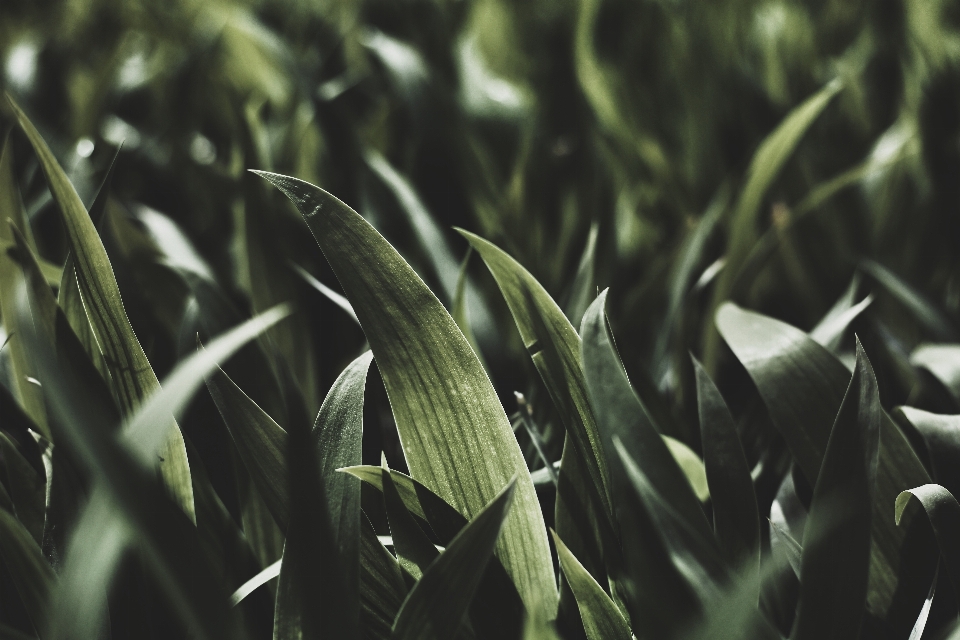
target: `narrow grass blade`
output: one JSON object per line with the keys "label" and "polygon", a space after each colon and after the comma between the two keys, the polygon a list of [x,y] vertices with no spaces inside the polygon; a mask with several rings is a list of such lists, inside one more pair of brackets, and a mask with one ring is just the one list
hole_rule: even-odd
{"label": "narrow grass blade", "polygon": [[802,552],[802,547],[793,537],[776,523],[771,521],[770,526],[777,543],[771,547],[781,551],[798,578],[800,577],[800,571]]}
{"label": "narrow grass blade", "polygon": [[[752,248],[757,241],[757,216],[766,193],[806,132],[843,86],[839,79],[834,79],[790,112],[772,133],[766,137],[753,156],[747,174],[746,181],[734,206],[729,226],[730,236],[726,257],[726,265],[719,277],[708,312],[709,318],[729,296],[733,285]],[[719,336],[712,323],[707,323],[705,328],[704,355],[705,365],[708,371],[714,371],[719,345]]]}
{"label": "narrow grass blade", "polygon": [[698,361],[693,359],[696,378],[698,409],[700,420],[701,443],[712,502],[715,534],[721,549],[730,567],[737,568],[746,565],[760,571],[760,523],[758,506],[749,467],[730,412],[720,392]]}
{"label": "narrow grass blade", "polygon": [[259,587],[271,580],[279,576],[282,561],[277,561],[261,571],[238,588],[231,597],[231,605],[235,606]]}
{"label": "narrow grass blade", "polygon": [[867,597],[870,562],[872,504],[875,491],[882,413],[876,379],[871,365],[858,341],[856,367],[832,429],[816,485],[804,534],[804,547],[801,559],[800,594],[796,623],[791,637],[796,640],[837,638],[837,640],[856,637],[859,633]]}
{"label": "narrow grass blade", "polygon": [[391,635],[393,623],[408,592],[397,560],[379,541],[375,532],[366,517],[362,517],[360,537],[360,614],[361,626],[367,637],[382,640],[388,640]]}
{"label": "narrow grass blade", "polygon": [[490,559],[512,503],[516,483],[512,480],[505,490],[498,496],[468,524],[429,568],[409,593],[394,623],[392,636],[393,640],[441,640],[455,636],[482,577],[485,567]]}
{"label": "narrow grass blade", "polygon": [[35,469],[6,434],[0,432],[0,460],[3,464],[10,496],[17,518],[29,532],[37,544],[41,543],[43,531],[46,494],[46,478]]}
{"label": "narrow grass blade", "polygon": [[[445,309],[398,253],[358,214],[331,195],[308,183],[275,174],[260,173],[296,204],[333,269],[360,319],[387,390],[411,474],[470,518],[478,513],[517,475],[517,507],[507,520],[497,552],[528,605],[536,594],[548,594],[555,586],[544,522],[523,456],[499,400],[477,357]],[[546,597],[541,606],[552,608],[556,601]]]}
{"label": "narrow grass blade", "polygon": [[630,629],[616,605],[554,532],[553,535],[561,568],[576,597],[585,630],[588,640],[631,640],[632,636]]}
{"label": "narrow grass blade", "polygon": [[958,336],[956,328],[945,315],[924,296],[883,265],[871,260],[864,260],[859,265],[860,269],[880,284],[908,310],[938,341],[957,342]]}
{"label": "narrow grass blade", "polygon": [[604,310],[607,293],[605,289],[590,306],[584,315],[582,326],[581,358],[590,399],[608,460],[618,461],[607,465],[615,491],[620,490],[619,508],[623,508],[623,491],[631,491],[625,470],[619,463],[613,443],[615,438],[619,438],[626,450],[643,470],[653,485],[694,530],[706,539],[712,539],[713,535],[696,495],[670,449],[654,426],[645,408],[631,386],[608,328]]}
{"label": "narrow grass blade", "polygon": [[[27,117],[8,95],[7,99],[20,125],[35,150],[52,195],[59,206],[75,260],[80,289],[98,342],[103,351],[124,412],[130,416],[159,386],[159,382],[135,335],[125,312],[111,264],[95,227],[77,193],[47,145]],[[195,521],[192,488],[186,450],[177,424],[171,414],[167,419],[164,450],[157,460],[168,489],[191,519]]]}
{"label": "narrow grass blade", "polygon": [[949,577],[960,600],[960,538],[960,506],[953,494],[939,484],[927,484],[904,491],[897,497],[895,505],[895,520],[899,524],[904,512],[914,497],[921,504],[925,511],[937,540],[942,558],[947,569]]}
{"label": "narrow grass blade", "polygon": [[418,580],[438,555],[437,549],[419,526],[404,504],[393,482],[389,469],[381,469],[383,494],[387,515],[394,544],[400,565],[412,576]]}
{"label": "narrow grass blade", "polygon": [[16,278],[19,267],[11,252],[15,244],[13,229],[18,229],[24,233],[29,233],[29,225],[24,214],[19,191],[13,173],[13,149],[7,136],[0,153],[0,316],[9,341],[8,345],[11,369],[11,390],[33,422],[48,440],[52,439],[47,420],[42,389],[29,381],[38,378],[36,364],[27,358],[17,322],[15,303]]}
{"label": "narrow grass blade", "polygon": [[286,461],[287,433],[231,380],[222,370],[218,369],[216,373],[206,379],[206,385],[226,424],[246,469],[256,488],[264,498],[267,507],[281,528],[285,529],[289,520],[287,465]]}
{"label": "narrow grass blade", "polygon": [[305,281],[339,307],[359,325],[360,323],[352,306],[346,298],[317,279],[305,269],[296,264],[292,264],[295,270]]}

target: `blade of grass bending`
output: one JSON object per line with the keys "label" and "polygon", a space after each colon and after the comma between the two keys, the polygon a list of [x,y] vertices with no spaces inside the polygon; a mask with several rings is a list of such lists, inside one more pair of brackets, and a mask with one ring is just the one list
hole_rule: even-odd
{"label": "blade of grass bending", "polygon": [[927,484],[901,492],[895,502],[895,522],[899,524],[905,510],[915,497],[925,511],[937,540],[942,558],[959,602],[960,600],[960,548],[957,543],[960,538],[960,506],[953,494],[939,484]]}
{"label": "blade of grass bending", "polygon": [[[342,285],[362,324],[387,389],[406,460],[413,476],[468,517],[476,515],[516,475],[518,507],[507,519],[496,551],[528,605],[537,594],[548,594],[556,588],[543,518],[525,462],[498,397],[475,354],[446,310],[395,250],[356,212],[319,188],[294,178],[259,172],[282,191],[296,204]],[[554,607],[557,600],[544,597],[541,606]]]}
{"label": "blade of grass bending", "polygon": [[29,234],[29,225],[23,211],[19,190],[13,172],[13,150],[8,135],[4,141],[0,155],[0,316],[9,341],[8,345],[11,369],[11,391],[45,438],[52,440],[45,409],[42,389],[28,380],[37,378],[36,364],[27,359],[17,323],[15,307],[15,283],[19,267],[10,252],[15,243],[12,230],[15,228]]}
{"label": "blade of grass bending", "polygon": [[[604,290],[589,307],[584,315],[581,331],[582,336],[581,355],[589,395],[608,460],[617,460],[614,438],[619,438],[632,459],[642,468],[652,484],[699,535],[706,540],[712,539],[713,535],[698,499],[684,473],[658,431],[654,426],[645,408],[630,384],[607,326],[605,304],[608,290]],[[607,466],[614,488],[614,494],[622,510],[625,491],[631,491],[629,480],[623,467],[615,461]]]}
{"label": "blade of grass bending", "polygon": [[[98,342],[103,352],[124,412],[130,416],[159,386],[159,382],[128,320],[110,262],[96,229],[77,193],[47,145],[18,105],[7,95],[8,102],[37,156],[51,192],[61,211],[64,224],[76,262],[76,272],[87,311]],[[188,460],[182,436],[173,416],[168,415],[163,454],[153,464],[158,464],[168,488],[186,514],[195,522],[195,515]]]}
{"label": "blade of grass bending", "polygon": [[57,576],[43,556],[39,546],[15,516],[4,509],[0,507],[0,554],[5,566],[5,571],[15,585],[28,616],[38,632],[44,634],[52,607],[51,595],[57,583]]}
{"label": "blade of grass bending", "polygon": [[415,579],[419,580],[425,571],[438,555],[437,549],[422,530],[404,504],[393,482],[389,469],[383,467],[381,471],[384,502],[396,553],[401,566]]}
{"label": "blade of grass bending", "polygon": [[[804,475],[812,485],[816,482],[829,434],[829,426],[834,422],[851,375],[838,359],[799,329],[763,315],[741,309],[734,304],[726,304],[718,311],[716,321],[722,335],[755,384],[775,425],[785,440]],[[903,488],[930,483],[929,475],[900,430],[886,414],[882,412],[877,490],[874,503],[873,565],[876,570],[870,572],[870,593],[868,607],[871,614],[882,619],[887,616],[901,571],[901,552],[906,533],[889,518],[890,505]]]}
{"label": "blade of grass bending", "polygon": [[954,344],[922,344],[910,354],[910,363],[915,366],[925,368],[939,380],[956,399],[960,400],[960,367],[957,363],[960,358],[960,345]]}
{"label": "blade of grass bending", "polygon": [[605,513],[611,515],[606,465],[601,437],[590,406],[580,358],[580,339],[575,329],[549,294],[524,267],[506,253],[488,241],[464,230],[457,229],[480,255],[493,275],[507,303],[523,341],[548,389],[568,432],[584,458],[589,481],[595,488]]}
{"label": "blade of grass bending", "polygon": [[[753,156],[747,174],[746,181],[734,206],[729,225],[730,238],[727,245],[726,264],[714,289],[706,317],[711,317],[723,302],[727,300],[737,277],[751,250],[757,241],[757,227],[756,218],[766,193],[806,132],[843,86],[839,79],[834,79],[791,111],[772,133],[766,137]],[[708,372],[715,373],[719,349],[719,335],[713,324],[708,322],[705,326],[704,345],[704,365]]]}
{"label": "blade of grass bending", "polygon": [[576,597],[584,627],[588,640],[631,640],[632,636],[629,625],[623,617],[616,605],[564,544],[556,533],[552,531],[561,568]]}
{"label": "blade of grass bending", "polygon": [[868,590],[870,562],[872,502],[875,493],[882,412],[876,379],[872,367],[858,340],[856,367],[832,429],[816,484],[804,533],[804,546],[801,558],[800,596],[792,640],[858,637]]}
{"label": "blade of grass bending", "polygon": [[251,578],[235,591],[231,597],[231,605],[235,606],[255,590],[270,580],[279,576],[282,561],[277,561],[267,567]]}
{"label": "blade of grass bending", "polygon": [[294,269],[305,281],[339,307],[346,313],[359,325],[359,321],[353,308],[349,301],[343,296],[334,290],[324,284],[303,268],[296,264],[291,262],[291,265]]}
{"label": "blade of grass bending", "polygon": [[428,569],[410,592],[403,604],[394,623],[392,636],[393,640],[441,640],[454,637],[462,621],[477,588],[513,502],[516,481],[512,480],[504,490],[466,526]]}
{"label": "blade of grass bending", "polygon": [[769,521],[770,527],[773,532],[778,545],[797,577],[799,578],[802,553],[802,547],[789,533],[784,530],[775,522]]}
{"label": "blade of grass bending", "polygon": [[935,570],[930,589],[908,639],[909,640],[920,640],[925,629],[934,597],[936,593],[936,588],[939,577],[939,561]]}
{"label": "blade of grass bending", "polygon": [[265,503],[281,529],[285,529],[289,520],[286,450],[287,446],[287,433],[231,380],[222,369],[217,368],[216,373],[206,378],[206,386],[219,410],[244,464],[256,488],[264,498]]}
{"label": "blade of grass bending", "polygon": [[705,466],[712,499],[715,535],[730,567],[738,568],[745,564],[759,572],[760,565],[760,523],[758,506],[749,467],[730,412],[720,392],[698,361],[691,356],[695,370],[702,445]]}

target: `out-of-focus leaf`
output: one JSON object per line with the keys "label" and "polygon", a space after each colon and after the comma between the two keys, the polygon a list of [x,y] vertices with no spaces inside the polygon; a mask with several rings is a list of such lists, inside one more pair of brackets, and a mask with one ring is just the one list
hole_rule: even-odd
{"label": "out-of-focus leaf", "polygon": [[349,301],[343,296],[318,280],[311,274],[299,265],[293,264],[295,270],[305,281],[339,307],[345,312],[359,325],[359,321]]}
{"label": "out-of-focus leaf", "polygon": [[428,567],[438,555],[437,549],[419,526],[404,504],[393,482],[389,469],[381,469],[383,495],[394,545],[400,565],[418,581]]}
{"label": "out-of-focus leaf", "polygon": [[396,640],[421,639],[439,640],[453,637],[460,625],[483,575],[512,503],[515,490],[515,481],[511,481],[508,486],[461,531],[431,565],[407,596],[394,623],[392,637]]}
{"label": "out-of-focus leaf", "polygon": [[625,620],[616,605],[564,544],[557,535],[553,533],[561,568],[576,597],[586,634],[589,640],[600,640],[613,639],[630,640],[632,636],[629,625]]}
{"label": "out-of-focus leaf", "polygon": [[0,640],[36,640],[36,636],[32,636],[15,629],[4,624],[0,623]]}
{"label": "out-of-focus leaf", "polygon": [[46,495],[46,478],[38,472],[18,450],[16,446],[4,433],[0,432],[0,456],[6,471],[10,496],[18,519],[32,536],[38,545],[41,543],[43,532]]}
{"label": "out-of-focus leaf", "polygon": [[960,600],[960,545],[960,505],[952,493],[939,484],[927,484],[904,491],[897,497],[895,505],[895,519],[898,525],[906,508],[911,502],[911,498],[916,498],[923,507],[929,520],[939,546],[941,555],[958,598]]}
{"label": "out-of-focus leaf", "polygon": [[[97,231],[77,193],[43,139],[18,106],[7,95],[7,100],[38,157],[52,195],[58,204],[76,262],[77,275],[86,308],[98,342],[105,355],[123,411],[129,415],[159,387],[159,382],[134,333],[123,307],[113,270]],[[159,457],[159,465],[167,486],[184,511],[195,522],[195,516],[189,466],[183,439],[175,420],[169,415],[165,449]]]}
{"label": "out-of-focus leaf", "polygon": [[20,269],[10,253],[15,244],[12,228],[16,228],[25,234],[29,234],[29,225],[24,214],[19,191],[13,173],[13,150],[7,135],[0,152],[0,316],[3,322],[3,327],[10,341],[8,345],[12,368],[12,393],[17,398],[27,414],[47,439],[52,439],[47,422],[42,389],[30,380],[37,380],[36,363],[27,359],[15,311],[15,292],[16,272]]}
{"label": "out-of-focus leaf", "polygon": [[938,340],[946,342],[956,342],[958,337],[956,329],[943,313],[938,309],[920,293],[887,268],[872,260],[862,260],[859,265],[859,269],[870,276],[881,285],[913,314],[916,319]]}
{"label": "out-of-focus leaf", "polygon": [[289,518],[289,512],[285,454],[287,443],[287,433],[229,378],[223,371],[219,370],[206,379],[206,385],[220,412],[236,445],[240,456],[256,488],[264,498],[266,505],[281,528],[286,528]]}
{"label": "out-of-focus leaf", "polygon": [[698,455],[691,448],[681,441],[666,435],[661,436],[669,451],[684,474],[698,500],[703,503],[710,499],[710,493],[704,463]]}
{"label": "out-of-focus leaf", "polygon": [[800,594],[796,624],[792,637],[801,640],[817,638],[853,638],[859,634],[867,596],[870,561],[872,504],[875,492],[882,412],[874,370],[858,341],[856,367],[832,429],[814,491],[804,536],[804,547],[801,559]]}
{"label": "out-of-focus leaf", "polygon": [[596,294],[595,275],[595,256],[599,225],[595,220],[591,225],[580,261],[573,281],[565,308],[565,312],[572,325],[576,327],[582,322],[583,315]]}
{"label": "out-of-focus leaf", "polygon": [[362,516],[360,536],[360,557],[361,561],[360,582],[360,618],[365,637],[386,640],[390,638],[393,623],[407,594],[407,588],[397,561],[391,553],[381,544],[368,520]]}
{"label": "out-of-focus leaf", "polygon": [[613,437],[614,446],[634,490],[670,555],[671,560],[678,571],[699,595],[703,603],[708,602],[719,594],[722,586],[733,577],[724,565],[712,536],[705,539],[701,531],[688,521],[656,488],[641,468],[634,460],[618,436]]}
{"label": "out-of-focus leaf", "polygon": [[759,571],[760,555],[760,523],[758,506],[749,467],[731,415],[721,394],[699,362],[693,359],[695,369],[702,449],[704,453],[704,463],[712,501],[715,534],[725,558],[732,568],[748,566]]}
{"label": "out-of-focus leaf", "polygon": [[910,356],[910,361],[914,366],[923,367],[929,371],[953,394],[955,398],[960,399],[960,345],[954,344],[924,344],[917,348]]}
{"label": "out-of-focus leaf", "polygon": [[278,561],[265,568],[238,588],[231,597],[231,603],[234,607],[255,590],[270,580],[279,577],[282,561]]}
{"label": "out-of-focus leaf", "polygon": [[[711,316],[729,296],[736,278],[757,239],[757,216],[767,191],[805,133],[843,86],[839,79],[834,79],[791,111],[777,127],[764,140],[755,152],[748,170],[746,181],[734,206],[730,221],[730,235],[726,257],[726,263],[714,290],[707,316]],[[707,371],[713,371],[717,365],[719,335],[713,325],[708,322],[705,329],[704,363]]]}
{"label": "out-of-focus leaf", "polygon": [[299,209],[336,274],[361,321],[388,392],[406,460],[413,476],[469,517],[476,515],[517,474],[517,508],[507,519],[497,552],[528,605],[538,593],[548,609],[556,603],[545,596],[555,587],[544,522],[523,456],[498,398],[475,354],[445,309],[402,258],[361,216],[331,195],[308,183],[275,174],[260,173],[289,197]]}
{"label": "out-of-focus leaf", "polygon": [[[829,429],[839,410],[850,373],[836,358],[799,329],[760,314],[743,310],[732,304],[725,304],[717,314],[718,329],[757,387],[775,425],[784,438],[808,481],[816,482],[829,436]],[[885,618],[897,585],[904,534],[888,516],[890,506],[904,486],[916,486],[930,482],[928,474],[900,430],[886,414],[882,412],[879,462],[874,500],[872,566],[866,610],[880,619]]]}
{"label": "out-of-focus leaf", "polygon": [[[581,355],[588,391],[608,460],[617,460],[613,442],[618,437],[630,455],[644,471],[646,476],[657,490],[687,522],[690,527],[706,539],[712,539],[712,532],[695,493],[667,443],[654,426],[646,410],[630,384],[608,329],[604,310],[607,293],[607,289],[586,309],[581,328]],[[611,463],[607,466],[619,508],[624,508],[622,492],[632,490],[620,464]]]}
{"label": "out-of-focus leaf", "polygon": [[814,328],[810,332],[810,337],[826,348],[834,352],[838,349],[841,340],[849,324],[873,302],[873,296],[869,295],[858,303],[854,304],[854,299],[859,283],[859,277],[855,276],[847,290]]}
{"label": "out-of-focus leaf", "polygon": [[40,548],[16,517],[0,507],[0,551],[6,570],[13,581],[35,629],[45,632],[51,605],[51,594],[57,582],[56,576],[41,552]]}
{"label": "out-of-focus leaf", "polygon": [[773,535],[777,541],[777,548],[781,550],[795,574],[799,579],[802,553],[802,547],[795,539],[775,522],[771,521],[770,524]]}

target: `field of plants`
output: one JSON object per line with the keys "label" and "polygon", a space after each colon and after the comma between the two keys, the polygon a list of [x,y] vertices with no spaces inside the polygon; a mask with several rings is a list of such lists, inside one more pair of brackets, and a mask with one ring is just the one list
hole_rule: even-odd
{"label": "field of plants", "polygon": [[2,0],[0,12],[0,639],[641,640],[907,640],[960,638],[960,271],[960,3],[941,0]]}

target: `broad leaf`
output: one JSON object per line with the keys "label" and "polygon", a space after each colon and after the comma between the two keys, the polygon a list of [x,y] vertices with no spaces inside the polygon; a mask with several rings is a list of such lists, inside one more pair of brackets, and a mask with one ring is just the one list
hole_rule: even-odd
{"label": "broad leaf", "polygon": [[858,341],[856,367],[832,429],[814,491],[805,531],[800,578],[800,596],[796,623],[791,637],[795,640],[834,638],[839,640],[858,637],[867,596],[870,561],[872,504],[874,500],[882,413],[876,379],[871,365]]}
{"label": "broad leaf", "polygon": [[275,174],[259,173],[289,196],[298,208],[336,274],[361,323],[375,357],[391,403],[406,460],[412,475],[468,517],[475,516],[505,487],[512,477],[517,476],[517,507],[507,520],[496,550],[528,606],[538,597],[551,618],[557,600],[544,596],[555,589],[545,525],[523,457],[500,401],[476,356],[446,310],[397,252],[358,214],[331,195],[306,182]]}

